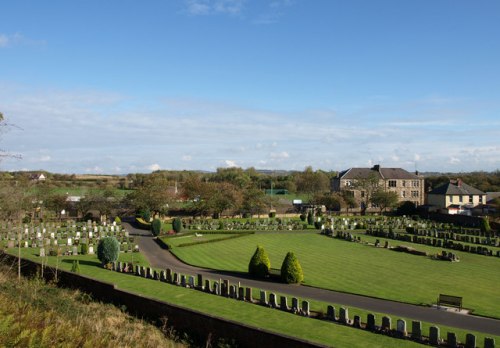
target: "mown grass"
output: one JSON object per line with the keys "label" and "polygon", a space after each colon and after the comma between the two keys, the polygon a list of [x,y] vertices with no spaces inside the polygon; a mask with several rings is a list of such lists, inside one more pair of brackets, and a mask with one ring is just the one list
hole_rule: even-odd
{"label": "mown grass", "polygon": [[36,279],[30,280],[23,279],[19,282],[8,268],[3,265],[0,269],[0,347],[141,347],[181,347],[185,345],[166,338],[164,333],[154,326],[127,315],[114,306],[91,301],[89,296],[80,292],[61,289]]}
{"label": "mown grass", "polygon": [[[286,233],[281,232],[249,235],[242,238],[172,249],[173,253],[188,264],[215,269],[242,272],[247,272],[248,263],[257,245],[262,245],[269,255],[272,268],[279,268],[287,252],[291,251],[295,253],[304,271],[304,284],[312,286],[415,304],[434,304],[440,292],[463,297],[464,307],[473,310],[474,314],[500,318],[500,301],[498,301],[498,283],[500,285],[499,258],[455,251],[462,261],[455,263],[433,260],[429,257],[411,255],[340,240],[317,234],[305,233]],[[420,250],[435,254],[441,252],[441,248],[394,241],[399,245],[408,245]]]}
{"label": "mown grass", "polygon": [[[239,301],[229,299],[142,278],[110,271],[103,269],[95,257],[87,255],[75,257],[63,257],[59,264],[60,269],[70,270],[73,259],[80,259],[81,274],[87,275],[97,279],[116,284],[119,288],[178,305],[227,319],[244,323],[248,325],[269,330],[273,332],[286,334],[329,346],[346,347],[417,347],[416,342],[397,340],[389,337],[326,322],[311,319]],[[38,260],[40,259],[27,249],[24,254],[27,258]],[[49,264],[55,264],[55,257],[49,257]]]}

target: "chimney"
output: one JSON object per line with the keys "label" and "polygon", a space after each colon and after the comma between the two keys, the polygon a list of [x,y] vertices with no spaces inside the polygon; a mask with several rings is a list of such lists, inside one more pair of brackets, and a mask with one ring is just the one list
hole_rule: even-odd
{"label": "chimney", "polygon": [[457,186],[460,187],[462,186],[462,181],[459,177],[456,181],[457,182]]}
{"label": "chimney", "polygon": [[372,170],[379,171],[380,171],[380,164],[377,164],[373,166]]}

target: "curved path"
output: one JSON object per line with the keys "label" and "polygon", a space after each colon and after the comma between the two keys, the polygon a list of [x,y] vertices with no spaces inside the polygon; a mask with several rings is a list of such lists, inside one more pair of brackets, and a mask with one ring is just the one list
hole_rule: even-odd
{"label": "curved path", "polygon": [[267,291],[276,292],[293,296],[298,298],[309,299],[355,307],[371,311],[442,325],[500,336],[500,320],[451,312],[433,308],[351,294],[305,286],[299,286],[260,280],[250,279],[246,274],[234,272],[217,271],[188,265],[179,260],[169,252],[161,248],[154,240],[149,231],[137,229],[128,223],[122,223],[130,233],[135,236],[141,251],[145,256],[153,268],[170,268],[178,273],[191,275],[202,274],[204,278],[215,280],[221,278],[229,280],[233,284],[240,282],[245,286],[263,289]]}

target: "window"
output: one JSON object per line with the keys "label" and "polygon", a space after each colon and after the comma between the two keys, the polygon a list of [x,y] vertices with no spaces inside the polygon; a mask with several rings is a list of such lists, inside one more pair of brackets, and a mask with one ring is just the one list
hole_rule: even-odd
{"label": "window", "polygon": [[404,198],[406,197],[406,191],[401,191],[401,197]]}
{"label": "window", "polygon": [[412,198],[416,198],[419,197],[419,191],[411,191],[411,196]]}
{"label": "window", "polygon": [[402,186],[405,187],[406,187],[406,182],[404,179],[402,182]]}
{"label": "window", "polygon": [[449,202],[452,203],[453,201],[453,196],[450,195],[449,198]]}
{"label": "window", "polygon": [[473,203],[473,197],[471,194],[469,197],[469,203]]}
{"label": "window", "polygon": [[348,179],[345,183],[345,186],[349,187],[352,186],[352,182],[349,180]]}
{"label": "window", "polygon": [[397,181],[395,180],[389,180],[388,183],[388,187],[396,187],[397,185]]}
{"label": "window", "polygon": [[463,196],[459,196],[459,202],[462,203],[463,201]]}
{"label": "window", "polygon": [[365,191],[361,191],[361,197],[364,198],[365,196]]}
{"label": "window", "polygon": [[417,180],[413,180],[412,182],[412,186],[415,187],[419,187],[419,181]]}

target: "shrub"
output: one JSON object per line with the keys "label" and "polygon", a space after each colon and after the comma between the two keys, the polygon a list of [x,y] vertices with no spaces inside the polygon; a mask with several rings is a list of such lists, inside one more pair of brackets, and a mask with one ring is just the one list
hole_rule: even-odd
{"label": "shrub", "polygon": [[113,237],[103,237],[99,242],[97,248],[97,255],[99,259],[103,265],[107,265],[109,263],[116,261],[118,257],[120,249],[120,245],[117,239]]}
{"label": "shrub", "polygon": [[271,218],[274,218],[276,216],[276,212],[272,211],[274,212],[269,212],[269,215],[267,215]]}
{"label": "shrub", "polygon": [[246,213],[243,213],[242,217],[246,219],[248,219],[252,217],[252,215],[248,212],[244,212]]}
{"label": "shrub", "polygon": [[88,245],[84,243],[82,244],[81,245],[81,254],[84,255],[88,254]]}
{"label": "shrub", "polygon": [[319,230],[320,228],[321,230],[322,223],[320,221],[316,221],[315,223],[314,221],[314,227]]}
{"label": "shrub", "polygon": [[489,225],[489,220],[487,218],[483,217],[480,222],[480,228],[482,232],[484,232],[489,233],[491,230],[490,223]]}
{"label": "shrub", "polygon": [[160,234],[162,226],[162,223],[160,219],[156,218],[156,220],[155,218],[151,224],[151,231],[154,236],[158,236]]}
{"label": "shrub", "polygon": [[300,214],[300,219],[301,221],[305,221],[306,219],[306,215],[304,214]]}
{"label": "shrub", "polygon": [[71,271],[71,272],[80,274],[80,270],[79,261],[77,260],[73,260]]}
{"label": "shrub", "polygon": [[270,261],[265,250],[261,246],[257,246],[257,248],[249,263],[248,270],[249,274],[256,277],[260,278],[264,278],[269,275],[269,271],[271,266]]}
{"label": "shrub", "polygon": [[172,227],[175,232],[178,233],[182,231],[182,220],[179,218],[174,218],[173,222],[172,223]]}
{"label": "shrub", "polygon": [[283,262],[281,269],[281,277],[282,281],[286,283],[291,284],[301,283],[303,280],[303,272],[301,267],[293,252],[288,252]]}
{"label": "shrub", "polygon": [[307,215],[307,221],[309,225],[313,225],[314,221],[314,217],[311,211],[309,211]]}
{"label": "shrub", "polygon": [[114,222],[115,220],[116,224],[121,224],[121,220],[120,217],[116,216],[118,217],[115,217]]}

